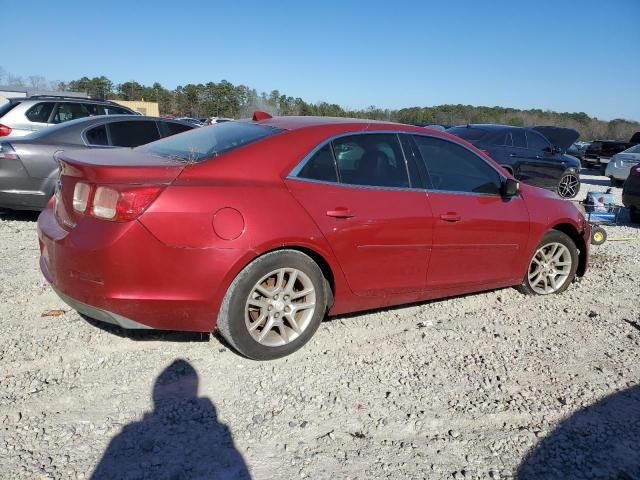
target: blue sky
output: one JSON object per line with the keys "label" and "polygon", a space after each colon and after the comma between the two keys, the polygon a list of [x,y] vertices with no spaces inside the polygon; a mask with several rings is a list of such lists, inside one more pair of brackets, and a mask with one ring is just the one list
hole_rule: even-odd
{"label": "blue sky", "polygon": [[446,103],[550,109],[560,111],[584,111],[601,119],[624,118],[640,120],[640,0],[541,0],[526,2],[505,0],[407,1],[240,1],[179,2],[175,1],[43,2],[0,0],[3,45],[0,64],[6,71],[20,76],[43,75],[50,80],[105,75],[117,83],[134,80],[147,84],[157,81],[170,88],[187,83],[227,80],[265,91],[275,90],[313,102],[321,100],[361,109],[373,104],[382,107],[426,106]]}

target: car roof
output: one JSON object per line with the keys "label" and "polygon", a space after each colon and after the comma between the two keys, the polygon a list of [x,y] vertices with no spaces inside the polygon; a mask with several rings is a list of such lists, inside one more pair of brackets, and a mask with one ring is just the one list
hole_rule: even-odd
{"label": "car roof", "polygon": [[509,125],[499,124],[468,124],[464,125],[457,125],[450,128],[466,128],[481,129],[489,131],[492,130],[510,129],[519,128],[524,128],[526,127],[521,127]]}
{"label": "car roof", "polygon": [[83,97],[73,97],[49,95],[35,95],[37,96],[21,97],[11,97],[7,99],[9,102],[16,103],[20,103],[29,101],[36,102],[52,102],[83,103],[106,104],[118,106],[129,109],[129,107],[127,107],[111,100],[105,99],[99,99]]}
{"label": "car roof", "polygon": [[325,126],[332,125],[342,125],[346,126],[351,125],[357,125],[363,127],[374,124],[376,128],[389,127],[395,130],[399,127],[405,127],[410,130],[420,130],[420,127],[418,127],[392,122],[363,119],[336,117],[306,116],[281,116],[279,117],[274,117],[256,122],[257,124],[268,125],[277,128],[287,130],[296,130],[304,128]]}

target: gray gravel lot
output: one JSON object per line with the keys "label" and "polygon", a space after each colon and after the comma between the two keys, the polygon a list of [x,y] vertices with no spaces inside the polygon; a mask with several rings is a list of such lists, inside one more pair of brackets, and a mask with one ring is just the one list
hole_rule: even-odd
{"label": "gray gravel lot", "polygon": [[[0,478],[91,478],[145,478],[362,479],[457,478],[583,478],[640,479],[640,241],[612,242],[593,248],[589,274],[559,297],[526,297],[510,289],[331,319],[324,322],[308,346],[286,359],[260,363],[240,358],[213,336],[158,332],[129,334],[85,321],[58,299],[39,273],[35,216],[22,214],[0,214],[0,422]],[[640,237],[640,229],[627,225],[606,228],[610,237]],[[606,178],[586,175],[582,191],[605,188]],[[55,308],[66,311],[60,316],[42,316]]]}

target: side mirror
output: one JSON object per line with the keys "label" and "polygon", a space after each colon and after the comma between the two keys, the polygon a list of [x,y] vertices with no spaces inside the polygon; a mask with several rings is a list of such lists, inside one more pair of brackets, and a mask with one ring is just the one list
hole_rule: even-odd
{"label": "side mirror", "polygon": [[512,197],[518,195],[520,192],[520,186],[519,182],[511,178],[507,178],[503,183],[501,192],[502,196],[507,197]]}

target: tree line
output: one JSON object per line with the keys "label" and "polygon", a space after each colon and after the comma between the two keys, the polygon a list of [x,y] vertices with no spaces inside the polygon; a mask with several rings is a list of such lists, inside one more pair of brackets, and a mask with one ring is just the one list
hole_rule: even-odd
{"label": "tree line", "polygon": [[236,85],[226,81],[181,85],[172,90],[164,87],[157,82],[149,86],[133,81],[116,84],[104,76],[90,78],[85,76],[77,80],[49,82],[41,76],[31,76],[26,79],[6,74],[0,66],[0,84],[5,79],[10,84],[45,90],[86,92],[92,97],[119,100],[141,100],[158,102],[161,114],[200,117],[217,116],[235,118],[249,118],[255,110],[262,110],[277,115],[307,115],[348,117],[392,121],[411,124],[443,124],[498,123],[518,126],[537,125],[554,125],[574,128],[581,133],[581,140],[608,139],[628,140],[634,132],[640,131],[640,123],[623,119],[604,121],[583,113],[563,113],[538,109],[525,110],[495,106],[447,105],[393,109],[384,109],[372,106],[365,109],[349,110],[335,104],[325,102],[309,103],[299,97],[291,97],[277,90],[262,92],[244,85]]}

